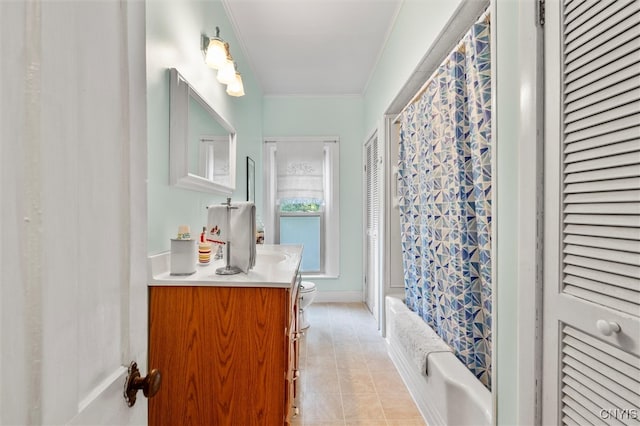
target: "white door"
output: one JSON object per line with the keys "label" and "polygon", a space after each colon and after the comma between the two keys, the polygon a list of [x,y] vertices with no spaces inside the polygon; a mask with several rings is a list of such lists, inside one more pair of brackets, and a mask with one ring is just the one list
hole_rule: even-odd
{"label": "white door", "polygon": [[365,303],[376,319],[378,318],[378,301],[380,288],[378,268],[379,268],[379,242],[378,235],[379,213],[379,185],[378,178],[379,174],[378,149],[378,140],[376,134],[365,145],[365,164],[366,208],[365,233],[366,237],[365,270],[365,286],[364,291]]}
{"label": "white door", "polygon": [[1,211],[0,280],[0,424],[107,424],[111,425],[146,424],[146,400],[139,392],[137,405],[129,409],[123,398],[123,387],[129,361],[136,359],[144,376],[147,368],[146,207],[146,129],[145,18],[144,2],[109,1],[34,1],[24,2],[0,2],[0,55],[2,62],[0,77],[0,193]]}
{"label": "white door", "polygon": [[543,424],[638,424],[640,416],[640,65],[640,1],[547,0],[545,31],[545,211],[543,339],[543,389],[542,414]]}

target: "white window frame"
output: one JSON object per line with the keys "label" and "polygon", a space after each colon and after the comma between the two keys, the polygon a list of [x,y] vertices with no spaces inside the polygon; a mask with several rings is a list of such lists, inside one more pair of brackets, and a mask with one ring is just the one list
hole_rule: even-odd
{"label": "white window frame", "polygon": [[325,162],[325,204],[323,210],[321,244],[321,263],[324,267],[324,271],[320,273],[303,273],[304,278],[339,278],[340,242],[339,175],[339,137],[269,137],[264,139],[263,150],[263,165],[264,201],[263,218],[265,226],[265,244],[277,244],[278,240],[279,221],[278,208],[276,201],[277,167],[275,157],[277,142],[298,142],[303,143],[324,142]]}

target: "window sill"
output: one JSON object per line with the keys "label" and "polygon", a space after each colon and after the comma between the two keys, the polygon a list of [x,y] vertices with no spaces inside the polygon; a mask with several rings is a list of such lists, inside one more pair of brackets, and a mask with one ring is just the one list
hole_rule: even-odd
{"label": "window sill", "polygon": [[339,275],[316,274],[308,273],[310,274],[308,274],[302,273],[302,278],[303,280],[312,279],[338,279]]}

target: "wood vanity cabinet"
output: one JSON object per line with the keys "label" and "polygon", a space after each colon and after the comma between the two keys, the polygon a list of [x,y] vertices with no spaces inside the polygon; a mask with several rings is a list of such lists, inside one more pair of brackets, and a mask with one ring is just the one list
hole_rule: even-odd
{"label": "wood vanity cabinet", "polygon": [[149,400],[149,425],[288,425],[295,414],[296,381],[298,360],[298,335],[297,295],[299,278],[295,278],[289,288],[260,287],[254,288],[207,286],[150,286],[150,300],[149,367],[161,370],[162,386],[158,393]]}

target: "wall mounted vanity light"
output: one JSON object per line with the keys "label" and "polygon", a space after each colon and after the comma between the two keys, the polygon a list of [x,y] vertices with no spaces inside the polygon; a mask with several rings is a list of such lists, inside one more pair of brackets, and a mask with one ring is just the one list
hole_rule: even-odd
{"label": "wall mounted vanity light", "polygon": [[219,27],[216,27],[216,36],[210,38],[206,35],[202,35],[201,48],[204,54],[206,64],[212,68],[218,70],[217,79],[221,84],[227,85],[227,94],[238,97],[245,95],[241,76],[231,55],[229,49],[229,44],[219,37]]}
{"label": "wall mounted vanity light", "polygon": [[226,93],[232,96],[240,97],[245,95],[241,75],[236,69],[235,71],[235,77],[233,81],[227,85]]}

